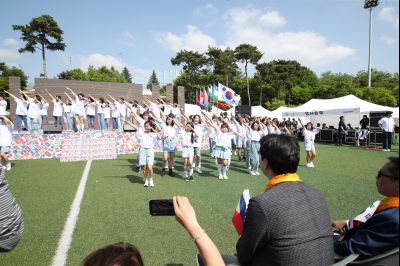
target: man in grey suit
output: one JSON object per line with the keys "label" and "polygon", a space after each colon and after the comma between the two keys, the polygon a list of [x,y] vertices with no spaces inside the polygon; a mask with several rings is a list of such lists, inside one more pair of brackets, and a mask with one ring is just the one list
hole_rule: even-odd
{"label": "man in grey suit", "polygon": [[236,245],[238,259],[241,265],[329,265],[334,263],[333,241],[330,218],[326,202],[322,193],[302,182],[296,173],[300,158],[300,149],[296,139],[285,135],[267,135],[260,140],[261,168],[264,174],[269,178],[269,182],[264,193],[250,200],[242,235]]}

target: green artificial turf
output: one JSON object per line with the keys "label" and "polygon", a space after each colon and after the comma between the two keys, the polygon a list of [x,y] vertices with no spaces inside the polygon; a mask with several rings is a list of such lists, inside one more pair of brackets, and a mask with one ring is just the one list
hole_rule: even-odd
{"label": "green artificial turf", "polygon": [[[197,213],[198,220],[223,253],[233,254],[238,236],[231,222],[231,218],[243,189],[248,187],[252,196],[263,193],[268,178],[261,176],[252,176],[247,173],[243,163],[234,158],[229,173],[229,180],[217,180],[214,160],[205,154],[202,165],[203,174],[194,174],[195,182],[184,182],[181,177],[183,172],[182,161],[178,155],[175,178],[167,176],[163,177],[159,176],[161,157],[157,156],[157,162],[154,188],[144,188],[142,175],[135,171],[135,155],[124,155],[115,160],[94,161],[91,168],[71,248],[68,255],[67,265],[79,265],[83,258],[92,251],[108,244],[123,241],[133,243],[140,249],[146,265],[194,265],[194,258],[197,251],[195,245],[181,226],[171,217],[153,217],[149,215],[148,204],[149,199],[170,198],[175,195],[183,195],[188,196]],[[15,250],[7,254],[0,254],[0,265],[48,265],[52,258],[80,178],[84,167],[84,163],[60,163],[56,160],[42,160],[38,161],[19,161],[8,175],[12,190],[24,212],[25,230],[24,238]],[[301,164],[298,172],[302,180],[323,192],[328,203],[332,219],[352,218],[381,196],[376,192],[375,179],[376,172],[387,160],[387,156],[398,156],[399,153],[364,150],[357,148],[317,144],[317,157],[314,170],[304,167],[305,155],[303,149]]]}

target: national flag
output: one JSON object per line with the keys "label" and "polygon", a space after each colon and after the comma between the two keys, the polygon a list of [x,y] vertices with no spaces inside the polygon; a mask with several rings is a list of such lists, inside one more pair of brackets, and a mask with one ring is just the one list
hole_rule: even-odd
{"label": "national flag", "polygon": [[196,89],[196,105],[200,105],[200,101],[198,92]]}
{"label": "national flag", "polygon": [[225,101],[222,95],[222,93],[219,86],[218,87],[218,83],[217,83],[212,87],[212,91],[211,96],[209,102],[214,106],[225,111],[232,108],[233,106]]}
{"label": "national flag", "polygon": [[204,99],[204,108],[207,112],[208,111],[209,105],[208,94],[206,90],[207,89],[203,89]]}
{"label": "national flag", "polygon": [[201,109],[204,109],[204,95],[205,97],[204,92],[204,90],[200,89],[199,92],[199,107],[200,105]]}
{"label": "national flag", "polygon": [[218,84],[218,88],[222,97],[223,100],[227,103],[231,105],[232,107],[236,107],[239,103],[241,99],[240,95],[236,94],[232,89],[219,83]]}
{"label": "national flag", "polygon": [[250,198],[250,194],[249,189],[245,189],[242,194],[240,198],[237,206],[232,218],[232,222],[235,228],[239,235],[243,234],[242,233],[246,217],[246,212],[249,202]]}

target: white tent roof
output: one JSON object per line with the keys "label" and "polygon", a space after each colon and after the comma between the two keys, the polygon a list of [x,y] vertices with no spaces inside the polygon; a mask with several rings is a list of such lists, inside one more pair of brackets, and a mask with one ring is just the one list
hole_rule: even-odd
{"label": "white tent roof", "polygon": [[251,108],[251,112],[252,116],[266,116],[270,117],[272,112],[266,109],[261,106],[252,106]]}
{"label": "white tent roof", "polygon": [[367,113],[371,111],[391,111],[395,112],[395,108],[374,104],[360,99],[353,95],[349,95],[341,97],[332,99],[312,99],[306,103],[298,107],[294,108],[290,108],[289,112],[306,112],[317,111],[336,110],[343,109],[360,108],[360,113]]}

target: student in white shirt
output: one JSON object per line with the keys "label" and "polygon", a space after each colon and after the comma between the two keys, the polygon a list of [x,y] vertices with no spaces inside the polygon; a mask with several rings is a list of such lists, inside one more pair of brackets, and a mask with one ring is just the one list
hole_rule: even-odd
{"label": "student in white shirt", "polygon": [[6,115],[7,103],[1,95],[0,97],[0,115],[4,116]]}
{"label": "student in white shirt", "polygon": [[154,157],[154,143],[156,140],[161,138],[161,133],[157,132],[154,126],[151,121],[147,121],[143,124],[145,129],[144,131],[136,127],[137,131],[136,136],[140,145],[139,160],[141,166],[143,170],[144,179],[145,179],[144,187],[154,187],[154,181],[153,177],[154,169],[153,171]]}
{"label": "student in white shirt", "polygon": [[389,111],[387,113],[386,111],[386,116],[380,119],[378,122],[379,127],[384,131],[384,135],[385,139],[383,145],[383,151],[387,151],[390,152],[392,141],[392,135],[394,131],[395,126],[395,122],[393,118],[392,117],[392,113],[394,112]]}
{"label": "student in white shirt", "polygon": [[180,124],[176,119],[177,125],[180,129],[181,140],[182,152],[182,157],[184,161],[184,177],[185,181],[194,181],[193,174],[193,162],[194,150],[193,146],[195,142],[195,139],[197,136],[194,129],[194,124],[191,122],[187,122],[184,128],[182,124]]}
{"label": "student in white shirt", "polygon": [[[176,123],[172,114],[165,117],[161,112],[161,117],[160,121],[161,121],[161,126],[163,134],[163,167],[162,171],[161,176],[165,176],[167,167],[167,162],[169,161],[168,167],[170,176],[175,176],[173,170],[174,170],[175,156],[176,148],[176,144],[178,140],[179,132],[179,128],[174,124]],[[162,119],[166,119],[164,120],[161,120]]]}
{"label": "student in white shirt", "polygon": [[249,149],[249,156],[250,162],[249,160],[250,166],[249,173],[252,175],[261,175],[258,171],[259,166],[260,162],[259,161],[260,139],[265,135],[266,131],[265,132],[266,129],[264,125],[258,120],[252,122],[251,126],[245,125],[249,129],[247,138],[248,137],[250,142]]}
{"label": "student in white shirt", "polygon": [[78,132],[84,132],[85,128],[84,118],[86,114],[85,112],[85,108],[86,98],[85,98],[83,93],[81,93],[75,94],[70,88],[66,87],[66,88],[75,98],[74,102],[75,108],[74,112],[75,120],[75,124]]}
{"label": "student in white shirt", "polygon": [[66,126],[66,130],[70,130],[69,131],[73,130],[73,115],[72,104],[71,100],[67,99],[63,105],[64,117],[63,115],[65,126]]}
{"label": "student in white shirt", "polygon": [[232,151],[231,150],[231,141],[235,138],[240,135],[237,131],[231,131],[228,123],[222,123],[220,128],[215,124],[214,124],[212,120],[208,118],[206,114],[204,116],[207,122],[206,122],[209,126],[214,128],[215,132],[215,147],[213,151],[212,157],[217,158],[217,167],[219,175],[218,176],[219,179],[228,179],[227,172],[228,162],[231,156]]}
{"label": "student in white shirt", "polygon": [[100,130],[102,131],[108,129],[105,122],[105,111],[104,109],[106,105],[105,100],[103,97],[100,97],[97,101],[93,96],[89,95],[89,99],[90,99],[95,102],[95,103],[97,107],[98,125]]}
{"label": "student in white shirt", "polygon": [[20,98],[17,97],[11,93],[7,91],[4,91],[8,94],[13,98],[17,105],[15,113],[16,113],[16,130],[20,133],[24,127],[27,130],[29,130],[28,126],[27,117],[28,98],[20,92]]}
{"label": "student in white shirt", "polygon": [[303,135],[304,137],[304,142],[306,154],[306,162],[307,160],[306,166],[310,168],[313,168],[314,166],[313,162],[316,156],[315,143],[314,145],[315,137],[321,130],[320,128],[313,128],[313,123],[309,122],[304,126],[300,118],[298,118],[298,120],[301,126]]}
{"label": "student in white shirt", "polygon": [[103,107],[104,115],[104,130],[108,130],[110,126],[110,121],[109,123],[111,116],[110,104],[106,102],[105,102],[103,106],[105,107]]}
{"label": "student in white shirt", "polygon": [[30,98],[26,93],[22,92],[23,95],[27,97],[29,102],[28,113],[27,112],[28,118],[28,122],[29,128],[31,133],[37,133],[41,128],[41,116],[40,112],[41,106],[41,99],[40,95],[35,95],[35,97],[34,98]]}
{"label": "student in white shirt", "polygon": [[42,127],[44,124],[48,124],[48,113],[49,103],[47,101],[44,97],[41,97],[41,108],[40,112],[42,120]]}
{"label": "student in white shirt", "polygon": [[64,104],[62,100],[60,95],[56,95],[55,97],[46,90],[47,94],[49,95],[52,100],[53,104],[53,124],[56,126],[60,125],[61,129],[63,128],[62,122],[63,112],[63,108]]}
{"label": "student in white shirt", "polygon": [[96,112],[96,103],[92,97],[89,97],[86,106],[87,121],[89,130],[93,130],[94,128],[94,120]]}
{"label": "student in white shirt", "polygon": [[0,155],[1,163],[0,167],[2,167],[7,170],[11,170],[11,164],[8,158],[8,153],[11,147],[12,142],[12,138],[13,124],[9,119],[4,116],[0,116]]}

